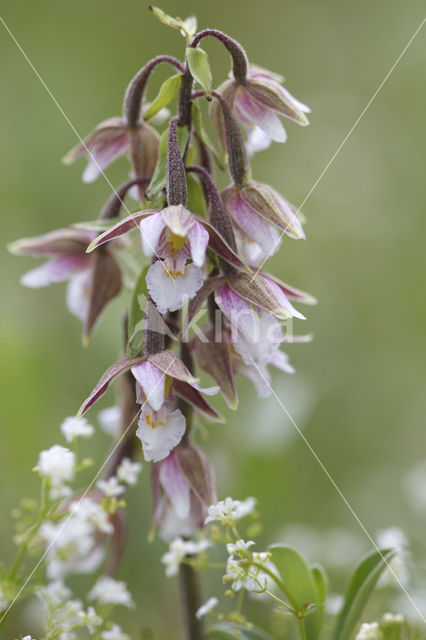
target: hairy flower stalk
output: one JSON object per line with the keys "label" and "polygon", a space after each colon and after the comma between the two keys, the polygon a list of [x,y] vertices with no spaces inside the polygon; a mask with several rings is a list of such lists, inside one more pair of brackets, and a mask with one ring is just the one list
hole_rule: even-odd
{"label": "hairy flower stalk", "polygon": [[[304,342],[308,336],[294,337],[282,321],[305,318],[292,303],[312,304],[315,299],[266,272],[253,270],[278,248],[282,233],[293,239],[305,237],[297,210],[272,187],[253,180],[248,155],[254,145],[239,126],[250,136],[258,128],[272,139],[283,141],[278,114],[307,125],[306,108],[285,91],[276,75],[249,64],[245,50],[230,36],[213,28],[196,32],[195,19],[172,18],[154,7],[153,11],[162,22],[180,31],[187,41],[184,63],[166,54],[152,59],[137,73],[126,89],[122,117],[103,122],[66,157],[69,163],[88,153],[89,161],[83,179],[90,183],[121,155],[129,155],[132,178],[119,186],[101,210],[97,220],[17,242],[11,248],[15,253],[49,258],[46,263],[23,277],[23,284],[37,288],[53,282],[68,281],[67,306],[82,320],[84,337],[88,337],[105,306],[117,296],[123,284],[131,289],[131,304],[124,313],[125,343],[122,359],[110,366],[78,411],[79,420],[119,378],[119,440],[99,481],[97,498],[87,507],[86,520],[76,518],[75,530],[84,529],[87,554],[77,558],[81,565],[104,555],[104,537],[117,530],[106,574],[115,575],[125,540],[124,516],[117,520],[122,492],[136,481],[141,465],[135,460],[140,451],[151,466],[153,505],[151,536],[156,532],[171,545],[163,560],[168,575],[179,574],[187,640],[201,640],[205,637],[203,619],[217,604],[213,597],[204,604],[199,591],[197,567],[210,544],[204,526],[217,519],[227,529],[229,554],[224,582],[230,582],[230,592],[263,590],[273,571],[268,567],[270,553],[251,551],[254,542],[235,538],[236,521],[253,512],[255,500],[234,501],[230,498],[217,503],[213,464],[197,444],[200,421],[224,421],[207,397],[219,392],[234,411],[238,404],[236,374],[249,377],[261,397],[270,394],[269,365],[291,374],[294,370],[281,347],[284,342]],[[59,491],[68,492],[75,466],[72,452],[56,450],[43,457],[38,471]],[[207,55],[198,45],[209,36],[223,43],[232,58],[232,78],[215,91]],[[204,129],[199,104],[202,97],[212,102],[211,112],[219,143],[226,151],[226,164],[231,184],[219,193],[212,159],[222,162]],[[91,592],[94,600],[104,597],[131,607],[130,594],[106,576]],[[178,73],[166,80],[149,107],[144,102],[152,72],[161,62],[172,66]],[[152,118],[175,100],[177,113],[167,116],[169,122],[159,133]],[[68,423],[63,431],[67,438],[84,437],[93,431],[83,423]],[[136,187],[139,191],[139,209],[123,217],[124,198]],[[100,633],[103,640],[126,637],[116,624]],[[209,374],[216,386],[200,388],[196,368]],[[79,616],[90,629],[102,624],[90,610]],[[68,464],[68,477],[62,477],[55,465],[58,459]],[[102,536],[87,518],[95,514],[102,526]],[[57,531],[53,526],[44,528],[45,541]],[[195,83],[203,90],[192,90]]]}

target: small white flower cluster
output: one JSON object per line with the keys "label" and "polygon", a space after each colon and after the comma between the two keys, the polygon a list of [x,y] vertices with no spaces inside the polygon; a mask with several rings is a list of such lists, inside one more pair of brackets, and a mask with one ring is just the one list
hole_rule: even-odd
{"label": "small white flower cluster", "polygon": [[113,624],[110,629],[102,631],[101,636],[101,640],[131,640],[129,635],[124,632],[121,627],[117,624]]}
{"label": "small white flower cluster", "polygon": [[377,622],[371,623],[363,623],[360,628],[355,640],[383,640],[383,635]]}
{"label": "small white flower cluster", "polygon": [[87,573],[95,570],[103,559],[104,549],[100,542],[103,535],[111,535],[114,530],[108,514],[100,503],[87,496],[79,500],[71,503],[68,508],[68,514],[63,521],[55,522],[46,521],[41,527],[39,533],[40,538],[44,541],[47,547],[47,562],[48,566],[47,573],[49,578],[56,579],[63,577],[69,573]]}
{"label": "small white flower cluster", "polygon": [[[37,465],[34,469],[42,478],[46,478],[49,482],[50,488],[50,496],[53,500],[71,495],[71,490],[67,483],[71,482],[74,478],[76,469],[76,458],[74,452],[67,448],[60,445],[53,445],[50,449],[41,451]],[[67,442],[72,443],[79,437],[88,438],[92,436],[95,431],[93,426],[89,424],[85,418],[67,417],[62,423],[60,428]]]}
{"label": "small white flower cluster", "polygon": [[53,445],[50,449],[42,451],[39,456],[38,463],[34,470],[38,472],[41,477],[48,479],[50,486],[50,494],[52,499],[69,496],[72,490],[66,485],[74,479],[76,461],[74,453],[68,449],[60,445]]}
{"label": "small white flower cluster", "polygon": [[97,487],[103,492],[106,497],[116,497],[124,493],[126,489],[126,486],[133,486],[137,484],[138,476],[142,469],[142,464],[137,462],[133,462],[128,458],[123,458],[117,470],[117,475],[109,477],[107,480],[99,480],[97,483]]}
{"label": "small white flower cluster", "polygon": [[110,604],[115,605],[121,605],[130,608],[134,606],[134,603],[125,583],[122,581],[118,581],[108,576],[101,576],[92,588],[88,595],[89,600],[93,600],[102,605]]}
{"label": "small white flower cluster", "polygon": [[245,541],[241,539],[233,543],[225,545],[230,556],[227,562],[226,573],[223,578],[224,583],[232,582],[231,586],[234,591],[238,591],[244,588],[249,591],[260,592],[267,588],[267,583],[268,577],[262,570],[262,566],[265,566],[270,557],[270,553],[266,552],[251,552],[250,547],[254,545],[254,541]]}
{"label": "small white flower cluster", "polygon": [[79,437],[85,438],[89,438],[93,435],[95,431],[94,427],[87,422],[86,417],[79,418],[72,416],[74,417],[67,417],[63,422],[60,427],[63,434],[67,442],[71,443]]}
{"label": "small white flower cluster", "polygon": [[[103,640],[130,640],[129,636],[123,632],[120,626],[112,623],[107,628],[100,630],[105,621],[98,614],[94,606],[90,606],[85,610],[81,601],[72,598],[72,592],[61,580],[57,580],[38,590],[37,594],[41,599],[45,609],[45,623],[48,637],[57,637],[61,640],[73,640],[78,637],[77,630],[85,628],[91,636],[95,634]],[[132,598],[124,582],[120,582],[109,577],[103,576],[97,581],[88,595],[88,599],[95,600],[98,605],[122,605],[128,607],[133,606]]]}
{"label": "small white flower cluster", "polygon": [[210,505],[207,510],[207,516],[204,522],[207,524],[214,521],[218,521],[225,526],[233,526],[236,521],[252,513],[254,510],[256,503],[255,498],[250,497],[243,501],[235,500],[228,496],[225,500],[220,501],[214,505]]}
{"label": "small white flower cluster", "polygon": [[166,575],[169,577],[176,575],[180,564],[187,555],[190,556],[196,555],[204,551],[210,546],[210,542],[206,539],[202,539],[198,541],[194,541],[190,540],[186,541],[179,537],[170,542],[169,551],[162,556],[161,561],[166,566]]}

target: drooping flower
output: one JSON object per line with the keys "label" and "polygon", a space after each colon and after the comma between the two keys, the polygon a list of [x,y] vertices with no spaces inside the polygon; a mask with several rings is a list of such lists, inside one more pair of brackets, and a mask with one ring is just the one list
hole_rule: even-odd
{"label": "drooping flower", "polygon": [[169,456],[153,466],[152,478],[154,499],[153,512],[154,524],[158,525],[160,534],[164,540],[169,541],[177,537],[193,537],[196,531],[203,529],[207,506],[213,502],[216,498],[213,466],[208,457],[197,447],[189,442],[178,446]]}
{"label": "drooping flower", "polygon": [[108,576],[101,576],[97,581],[88,594],[88,598],[97,602],[101,605],[111,604],[116,605],[121,605],[130,608],[134,606],[134,604],[130,593],[127,588],[125,582],[116,580]]}
{"label": "drooping flower", "polygon": [[137,169],[138,175],[147,176],[152,176],[157,161],[159,137],[156,131],[142,119],[135,128],[128,128],[123,117],[113,117],[102,122],[80,143],[73,148],[65,157],[63,162],[68,165],[87,154],[89,155],[89,160],[83,175],[83,182],[90,183],[95,181],[112,162],[130,150],[133,164]]}
{"label": "drooping flower", "polygon": [[[238,82],[232,77],[221,85],[218,90],[232,108],[233,112],[246,131],[249,136],[249,147],[254,151],[266,148],[271,140],[284,143],[288,137],[280,119],[281,115],[304,127],[309,124],[305,114],[310,112],[310,109],[295,98],[281,85],[283,78],[255,65],[249,65],[247,77],[244,84]],[[220,140],[225,142],[223,115],[217,101],[213,101],[211,107],[211,116],[217,128]]]}
{"label": "drooping flower", "polygon": [[255,265],[266,258],[271,256],[279,249],[282,234],[298,240],[305,237],[296,208],[283,198],[278,192],[268,185],[255,181],[250,181],[241,186],[231,185],[221,192],[222,198],[229,214],[247,260],[250,264]]}
{"label": "drooping flower", "polygon": [[31,288],[40,288],[56,282],[68,281],[68,286],[66,299],[69,310],[83,322],[83,337],[87,340],[94,325],[105,307],[121,290],[122,279],[120,266],[110,250],[88,255],[86,249],[94,237],[93,232],[74,229],[61,229],[37,237],[19,240],[9,245],[9,250],[16,254],[50,258],[47,262],[25,274],[21,279],[22,284]]}
{"label": "drooping flower", "polygon": [[[145,255],[150,256],[156,255],[160,259],[151,266],[147,275],[147,283],[150,294],[162,314],[168,311],[174,311],[181,308],[185,299],[192,299],[203,284],[203,277],[201,269],[204,263],[206,251],[210,236],[201,223],[196,220],[192,213],[182,206],[182,205],[168,207],[142,220],[140,226],[143,248]],[[193,261],[188,265],[188,259]]]}

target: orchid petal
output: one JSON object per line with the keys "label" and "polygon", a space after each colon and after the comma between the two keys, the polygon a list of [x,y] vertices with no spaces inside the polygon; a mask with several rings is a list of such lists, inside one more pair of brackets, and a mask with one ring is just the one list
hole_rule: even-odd
{"label": "orchid petal", "polygon": [[141,439],[145,459],[148,463],[150,461],[157,462],[167,457],[170,453],[180,442],[185,432],[186,426],[185,418],[179,408],[171,413],[164,407],[160,414],[156,415],[151,414],[149,411],[143,410],[140,417],[136,434]]}
{"label": "orchid petal", "polygon": [[196,266],[200,267],[204,264],[206,250],[209,242],[209,234],[201,224],[196,221],[187,233],[190,246],[192,260]]}
{"label": "orchid petal", "polygon": [[232,290],[227,284],[218,288],[215,293],[215,301],[233,327],[243,334],[249,340],[254,340],[257,334],[257,314],[252,305]]}
{"label": "orchid petal", "polygon": [[111,240],[113,240],[135,229],[138,229],[141,221],[148,217],[158,213],[158,210],[144,210],[132,214],[121,220],[95,238],[87,248],[88,254],[98,247]]}
{"label": "orchid petal", "polygon": [[248,92],[244,87],[240,87],[234,103],[234,109],[238,118],[244,126],[250,129],[253,125],[259,127],[268,136],[273,140],[277,142],[285,142],[287,138],[286,132],[279,118],[271,108],[262,104],[251,95]]}
{"label": "orchid petal", "polygon": [[166,494],[170,501],[177,516],[182,519],[188,516],[190,508],[190,488],[181,470],[174,454],[172,452],[164,461],[161,465],[159,476],[160,482]]}
{"label": "orchid petal", "polygon": [[72,277],[69,282],[67,289],[66,301],[68,310],[83,322],[87,319],[90,303],[90,296],[92,284],[92,274],[91,270],[86,270]]}
{"label": "orchid petal", "polygon": [[146,279],[149,292],[159,311],[163,314],[169,311],[174,311],[182,308],[185,299],[193,299],[203,283],[203,277],[200,268],[193,264],[186,265],[182,274],[172,274],[167,271],[165,266],[161,261],[157,261],[149,268]]}
{"label": "orchid petal", "polygon": [[117,135],[108,142],[101,145],[96,145],[94,149],[90,151],[89,161],[83,173],[83,182],[88,183],[94,182],[112,162],[126,152],[129,144],[128,135],[126,131],[117,130]]}
{"label": "orchid petal", "polygon": [[158,369],[157,367],[148,360],[147,361],[135,366],[131,370],[133,375],[142,388],[146,397],[146,401],[156,412],[160,409],[164,402],[165,390],[165,374]]}
{"label": "orchid petal", "polygon": [[176,205],[174,206],[169,206],[162,210],[161,214],[164,222],[173,234],[183,238],[187,236],[189,231],[194,223],[194,215],[182,205]]}
{"label": "orchid petal", "polygon": [[59,258],[48,261],[23,275],[20,281],[22,285],[32,288],[38,288],[46,286],[52,283],[61,282],[67,280],[77,273],[88,268],[88,256],[84,255]]}
{"label": "orchid petal", "polygon": [[165,227],[165,225],[161,211],[141,220],[139,227],[140,227],[143,251],[146,256],[153,256],[156,252],[157,247],[161,233]]}

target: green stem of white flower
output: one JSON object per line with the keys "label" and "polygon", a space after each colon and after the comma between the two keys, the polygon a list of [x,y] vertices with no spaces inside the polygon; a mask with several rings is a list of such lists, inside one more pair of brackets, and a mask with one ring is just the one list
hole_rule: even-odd
{"label": "green stem of white flower", "polygon": [[49,507],[48,498],[49,487],[46,478],[43,478],[41,488],[41,501],[39,515],[37,521],[30,527],[18,549],[7,579],[12,582],[14,581],[24,556],[29,545],[34,538],[43,523]]}

